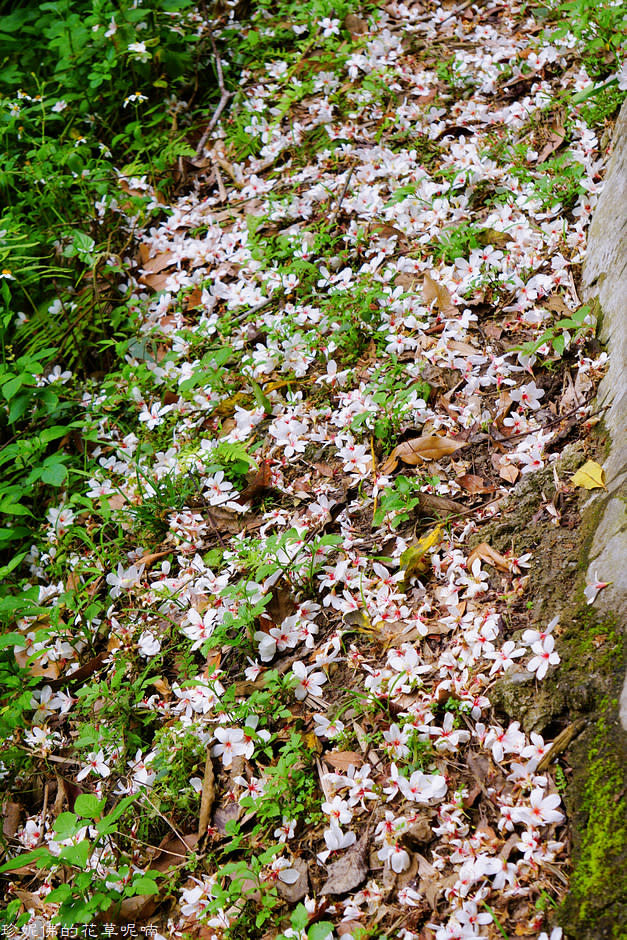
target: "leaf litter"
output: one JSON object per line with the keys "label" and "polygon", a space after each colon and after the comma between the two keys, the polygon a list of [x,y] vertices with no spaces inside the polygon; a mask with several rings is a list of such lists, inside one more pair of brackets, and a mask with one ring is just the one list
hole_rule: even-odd
{"label": "leaf litter", "polygon": [[[213,123],[188,189],[145,231],[125,290],[141,316],[140,335],[159,355],[133,358],[118,382],[133,414],[132,431],[97,386],[86,393],[86,412],[108,449],[95,448],[81,525],[106,512],[119,523],[124,549],[117,564],[71,555],[72,584],[106,596],[106,617],[64,617],[52,562],[77,517],[70,506],[49,507],[49,555],[29,562],[50,619],[22,618],[13,637],[15,660],[41,681],[33,693],[30,726],[15,732],[17,745],[40,761],[29,796],[9,784],[3,808],[7,888],[34,924],[70,923],[85,899],[56,891],[86,839],[93,887],[114,884],[120,900],[110,919],[149,925],[153,937],[303,936],[356,936],[360,927],[403,940],[517,935],[547,937],[542,891],[559,901],[569,861],[565,814],[547,757],[568,744],[500,725],[488,699],[492,680],[512,669],[543,676],[560,663],[557,622],[512,634],[503,615],[506,590],[524,599],[530,553],[515,558],[482,542],[470,553],[466,544],[520,477],[552,464],[559,454],[561,388],[583,423],[606,358],[595,350],[593,317],[551,347],[536,343],[557,316],[573,316],[579,306],[569,285],[585,254],[585,231],[601,185],[602,146],[579,112],[568,135],[560,112],[529,159],[524,182],[498,148],[525,140],[529,122],[566,78],[575,89],[591,83],[568,37],[540,46],[509,4],[483,9],[391,2],[372,15],[325,16],[292,58],[296,83],[280,57],[247,72],[229,113]],[[533,192],[545,164],[564,143],[585,172],[586,188],[567,206]],[[375,526],[374,513],[383,496],[399,489],[409,472],[417,502],[397,528],[392,510]],[[68,852],[38,885],[21,854],[42,846],[52,858]],[[62,814],[82,794],[104,802],[69,835]],[[572,486],[604,487],[603,468],[588,460],[571,480]],[[545,365],[561,368],[555,349],[568,356],[569,383],[557,385]],[[435,68],[442,46],[455,50],[449,78]],[[132,687],[123,732],[115,714],[125,685]],[[234,120],[254,144],[242,158]],[[119,809],[119,831],[97,822]],[[117,889],[139,875],[135,898]],[[60,769],[41,790],[41,775],[52,766]],[[121,814],[126,797],[133,802],[132,820]],[[589,603],[605,585],[596,578]],[[511,61],[515,77],[501,81]]]}

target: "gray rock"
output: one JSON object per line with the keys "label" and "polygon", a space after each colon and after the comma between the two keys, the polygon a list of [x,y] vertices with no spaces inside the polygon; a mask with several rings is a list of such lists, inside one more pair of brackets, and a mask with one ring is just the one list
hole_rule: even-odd
{"label": "gray rock", "polygon": [[[583,295],[587,301],[598,297],[602,312],[601,340],[607,344],[610,354],[609,369],[599,387],[597,403],[608,408],[605,414],[605,423],[611,438],[611,448],[604,464],[608,493],[597,492],[591,499],[604,504],[590,550],[587,580],[592,581],[598,571],[599,579],[613,583],[598,595],[595,605],[598,612],[612,614],[627,627],[627,452],[627,140],[627,101],[621,110],[614,132],[615,148],[607,170],[605,185],[590,226],[587,254],[583,269]],[[623,728],[627,729],[627,676],[621,696],[620,718]]]}
{"label": "gray rock", "polygon": [[491,703],[511,720],[519,720],[525,733],[534,732],[541,733],[562,710],[564,705],[563,696],[555,694],[555,690],[550,690],[541,683],[538,688],[534,675],[528,671],[509,671],[503,677],[496,681],[490,693]]}

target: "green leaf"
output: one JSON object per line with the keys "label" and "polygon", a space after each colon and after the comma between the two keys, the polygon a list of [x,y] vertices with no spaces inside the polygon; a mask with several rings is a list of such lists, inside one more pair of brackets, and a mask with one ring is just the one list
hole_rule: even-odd
{"label": "green leaf", "polygon": [[10,424],[12,424],[22,417],[25,412],[26,411],[31,400],[31,396],[28,394],[21,394],[12,400],[8,415],[8,420]]}
{"label": "green leaf", "polygon": [[0,513],[4,515],[24,516],[26,515],[33,516],[32,512],[26,507],[21,504],[16,502],[12,502],[11,498],[7,498],[7,499],[0,501]]}
{"label": "green leaf", "polygon": [[296,907],[291,916],[291,924],[294,929],[298,931],[304,930],[309,921],[309,916],[305,906],[301,903]]}
{"label": "green leaf", "polygon": [[7,401],[11,400],[24,383],[24,378],[22,375],[18,375],[11,378],[3,384],[2,391],[3,396]]}
{"label": "green leaf", "polygon": [[[0,579],[4,579],[14,570],[19,566],[28,553],[25,550],[24,552],[17,554],[5,565],[0,568]],[[2,642],[2,637],[0,637],[0,647]]]}
{"label": "green leaf", "polygon": [[251,378],[249,380],[252,387],[254,396],[259,406],[263,408],[265,413],[268,415],[272,415],[272,405],[270,401],[264,393],[261,388],[255,380]]}
{"label": "green leaf", "polygon": [[106,803],[106,799],[99,799],[93,794],[85,793],[79,795],[76,799],[74,806],[75,812],[79,815],[91,819],[101,816],[102,812]]}
{"label": "green leaf", "polygon": [[565,339],[563,335],[555,337],[552,341],[552,345],[555,352],[560,356],[563,354],[565,347]]}
{"label": "green leaf", "polygon": [[55,841],[60,841],[72,837],[83,825],[75,814],[71,812],[63,812],[57,817],[54,828],[55,834]]}
{"label": "green leaf", "polygon": [[63,464],[58,461],[49,464],[42,469],[41,476],[42,483],[43,482],[53,486],[58,487],[62,486],[66,481],[68,474],[67,468]]}
{"label": "green leaf", "polygon": [[47,861],[53,857],[48,848],[42,847],[30,852],[24,853],[4,863],[0,868],[0,873],[12,871],[32,863],[38,863],[45,859]]}
{"label": "green leaf", "polygon": [[68,884],[61,884],[50,892],[47,896],[47,900],[53,903],[62,903],[68,900],[72,897],[72,890]]}
{"label": "green leaf", "polygon": [[136,796],[127,796],[122,799],[119,804],[98,823],[96,829],[100,836],[115,831],[117,827],[114,825],[132,803],[136,800]]}
{"label": "green leaf", "polygon": [[13,632],[0,636],[0,650],[15,646],[22,648],[25,646],[25,638],[21,634],[14,632]]}
{"label": "green leaf", "polygon": [[131,886],[135,894],[144,895],[155,895],[159,893],[159,889],[153,878],[146,876],[141,876],[134,879]]}
{"label": "green leaf", "polygon": [[45,429],[40,433],[39,438],[42,443],[49,443],[52,441],[64,436],[68,433],[68,427],[56,425]]}
{"label": "green leaf", "polygon": [[65,861],[74,866],[81,869],[85,868],[91,847],[89,840],[83,840],[76,845],[72,845],[64,847],[59,856],[60,860]]}
{"label": "green leaf", "polygon": [[322,921],[311,926],[307,934],[308,940],[325,940],[325,938],[329,937],[333,930],[333,924]]}

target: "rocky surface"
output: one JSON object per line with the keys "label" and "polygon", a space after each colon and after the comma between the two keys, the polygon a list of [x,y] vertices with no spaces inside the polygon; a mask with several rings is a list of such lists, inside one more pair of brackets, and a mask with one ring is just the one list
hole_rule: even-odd
{"label": "rocky surface", "polygon": [[[623,105],[614,133],[615,149],[607,171],[606,183],[590,227],[587,256],[583,272],[584,296],[586,300],[598,297],[602,313],[601,339],[608,345],[611,355],[608,371],[599,388],[598,398],[600,405],[606,406],[605,423],[611,438],[611,446],[605,465],[608,493],[594,496],[593,501],[603,501],[603,508],[589,554],[589,574],[591,580],[596,570],[613,583],[599,596],[598,609],[616,614],[627,626],[627,570],[624,565],[627,554],[627,205],[627,106]],[[627,730],[627,677],[621,694],[620,717],[623,728]]]}
{"label": "rocky surface", "polygon": [[[614,131],[614,151],[607,173],[605,186],[591,225],[583,274],[584,300],[598,299],[602,321],[600,336],[610,352],[609,369],[597,392],[599,406],[605,408],[604,423],[609,447],[604,463],[607,491],[596,490],[583,509],[580,560],[581,567],[587,566],[586,583],[598,578],[612,583],[598,595],[592,610],[581,607],[565,637],[571,651],[570,669],[565,672],[573,683],[570,693],[576,712],[587,714],[587,726],[571,747],[570,760],[574,769],[566,799],[573,825],[574,862],[570,890],[561,916],[569,938],[627,938],[627,879],[625,873],[627,838],[625,806],[627,755],[627,679],[625,673],[627,610],[627,435],[627,324],[625,299],[627,291],[627,107],[623,106]],[[576,692],[585,690],[583,703]]]}

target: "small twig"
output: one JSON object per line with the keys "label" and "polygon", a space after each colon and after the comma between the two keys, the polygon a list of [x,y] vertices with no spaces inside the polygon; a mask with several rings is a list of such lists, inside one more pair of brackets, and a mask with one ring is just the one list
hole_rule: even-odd
{"label": "small twig", "polygon": [[[492,442],[500,445],[509,443],[510,441],[525,437],[537,432],[542,431],[560,423],[578,412],[584,405],[579,405],[564,414],[553,419],[545,424],[541,425],[540,428],[531,429],[502,439],[498,439],[490,435]],[[579,420],[583,421],[587,420],[608,409],[609,406],[604,406],[584,416]]]}
{"label": "small twig", "polygon": [[39,846],[42,842],[44,838],[45,817],[47,812],[49,792],[49,783],[47,780],[44,786],[43,804],[41,812],[41,820],[40,833],[36,845]]}
{"label": "small twig", "polygon": [[348,172],[343,188],[334,210],[330,218],[330,226],[334,225],[340,210],[343,201],[345,197],[354,171],[354,167],[351,167]]}
{"label": "small twig", "polygon": [[221,203],[222,202],[226,202],[228,198],[227,192],[226,190],[217,163],[213,168],[214,175],[218,188]]}
{"label": "small twig", "polygon": [[176,829],[172,823],[150,800],[145,792],[141,793],[145,800],[154,811],[166,824],[169,827],[176,837],[183,845],[187,844],[182,834]]}
{"label": "small twig", "polygon": [[221,98],[213,115],[197,146],[196,153],[197,158],[201,156],[207,141],[228,102],[234,96],[234,92],[225,91],[221,61],[212,35],[211,34],[210,39],[215,58],[218,82],[218,86],[221,94]]}
{"label": "small twig", "polygon": [[272,297],[267,298],[256,305],[246,310],[237,316],[232,318],[232,323],[239,323],[245,320],[249,316],[265,308],[278,299],[276,292]]}
{"label": "small twig", "polygon": [[583,730],[587,723],[587,719],[583,718],[579,718],[562,731],[555,739],[548,750],[537,765],[536,772],[541,773],[549,768],[550,764],[564,751],[568,748],[573,739],[579,735]]}

